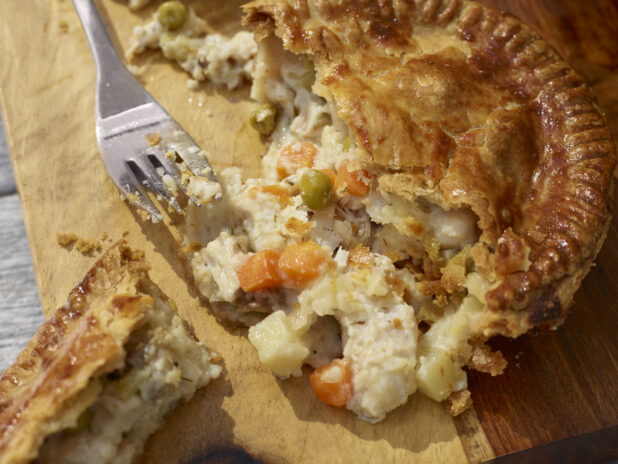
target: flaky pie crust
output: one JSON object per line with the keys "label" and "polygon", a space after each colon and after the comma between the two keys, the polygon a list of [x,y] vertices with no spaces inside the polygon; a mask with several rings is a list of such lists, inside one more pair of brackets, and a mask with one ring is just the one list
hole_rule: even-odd
{"label": "flaky pie crust", "polygon": [[336,105],[339,115],[349,127],[360,149],[363,163],[380,173],[379,188],[412,200],[421,194],[446,208],[468,207],[477,215],[481,238],[471,252],[477,269],[495,284],[486,296],[484,316],[475,333],[481,339],[497,334],[516,336],[536,326],[555,327],[562,323],[574,294],[601,247],[611,215],[612,176],[616,155],[614,143],[592,92],[570,66],[536,32],[513,17],[465,0],[315,0],[256,0],[244,6],[246,25],[251,26],[260,40],[275,35],[282,39],[285,48],[295,53],[312,55],[318,76],[312,90]]}
{"label": "flaky pie crust", "polygon": [[[121,240],[102,256],[79,284],[70,292],[67,303],[56,311],[52,317],[41,326],[14,363],[0,377],[0,462],[23,463],[30,462],[35,456],[45,437],[67,426],[96,397],[98,384],[93,384],[90,380],[123,366],[125,354],[123,346],[133,330],[142,320],[154,300],[140,289],[147,276],[148,267],[141,252],[132,250]],[[150,283],[148,293],[156,292],[157,297],[165,298]]]}

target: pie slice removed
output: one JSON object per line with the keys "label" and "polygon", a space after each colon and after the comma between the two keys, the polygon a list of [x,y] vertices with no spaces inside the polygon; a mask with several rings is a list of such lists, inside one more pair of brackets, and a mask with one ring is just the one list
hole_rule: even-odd
{"label": "pie slice removed", "polygon": [[144,442],[161,424],[164,417],[180,402],[189,400],[198,389],[220,374],[221,367],[213,362],[213,355],[197,342],[192,331],[175,312],[174,306],[147,277],[148,267],[141,252],[131,250],[121,241],[109,249],[69,295],[67,303],[42,325],[14,363],[0,376],[0,463],[130,463],[142,450]]}

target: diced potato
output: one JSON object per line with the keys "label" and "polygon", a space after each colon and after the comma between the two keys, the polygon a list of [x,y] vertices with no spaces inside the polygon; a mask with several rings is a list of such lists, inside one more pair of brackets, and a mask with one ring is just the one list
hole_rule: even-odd
{"label": "diced potato", "polygon": [[432,348],[423,353],[421,353],[416,373],[416,377],[418,390],[427,396],[438,402],[442,401],[453,391],[455,387],[465,381],[466,375],[464,371],[455,363],[445,351],[436,348]]}
{"label": "diced potato", "polygon": [[456,353],[462,343],[466,342],[470,336],[471,332],[472,322],[477,315],[482,311],[483,306],[476,297],[469,295],[464,299],[459,307],[449,314],[447,313],[434,322],[430,329],[421,337],[420,345],[430,348],[438,348],[449,353]]}
{"label": "diced potato", "polygon": [[271,369],[278,376],[284,378],[300,375],[302,363],[309,353],[309,349],[303,344],[301,336],[293,330],[284,312],[280,310],[273,313],[260,322],[249,329],[249,340],[258,351],[261,362]]}
{"label": "diced potato", "polygon": [[451,356],[459,351],[461,344],[466,343],[470,335],[472,319],[483,310],[483,306],[475,296],[468,295],[454,312],[439,319],[432,326],[421,338],[419,342],[419,363],[416,373],[419,390],[436,401],[443,401],[455,388],[460,389],[466,381],[466,375],[459,365],[452,360]]}
{"label": "diced potato", "polygon": [[484,309],[484,306],[475,295],[469,295],[464,298],[460,307],[460,312],[464,313],[471,317],[479,313]]}
{"label": "diced potato", "polygon": [[485,301],[485,295],[492,286],[492,284],[490,283],[480,274],[476,272],[473,272],[467,275],[465,286],[468,290],[469,294],[474,296],[480,301]]}
{"label": "diced potato", "polygon": [[343,290],[338,286],[338,281],[331,278],[322,278],[310,289],[303,292],[299,295],[299,302],[302,307],[319,316],[334,315],[335,309],[339,307],[338,297]]}
{"label": "diced potato", "polygon": [[469,315],[466,311],[467,307],[462,305],[456,313],[446,319],[447,325],[446,337],[454,342],[454,344],[458,344],[464,342],[468,337],[470,333],[470,322]]}

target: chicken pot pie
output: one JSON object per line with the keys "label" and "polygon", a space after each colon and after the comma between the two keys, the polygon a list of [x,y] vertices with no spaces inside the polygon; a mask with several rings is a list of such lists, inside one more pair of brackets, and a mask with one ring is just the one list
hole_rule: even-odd
{"label": "chicken pot pie", "polygon": [[[309,379],[316,394],[325,403],[347,407],[363,419],[376,423],[418,390],[458,414],[470,405],[465,368],[500,375],[507,362],[484,343],[494,335],[516,337],[534,328],[557,328],[564,320],[574,294],[598,253],[609,226],[615,147],[593,95],[576,73],[529,27],[506,15],[466,0],[422,0],[414,2],[331,0],[308,1],[258,0],[244,5],[244,24],[253,29],[258,51],[239,67],[251,62],[252,98],[258,101],[250,122],[268,141],[261,175],[244,180],[238,168],[227,169],[218,174],[223,190],[222,199],[200,208],[189,206],[183,228],[183,252],[200,292],[221,319],[249,324],[249,337],[263,363],[281,378],[300,375],[303,365],[315,368]],[[166,43],[182,42],[183,29],[164,31]]]}
{"label": "chicken pot pie", "polygon": [[122,241],[108,250],[81,282],[69,295],[67,303],[42,325],[14,363],[0,376],[0,463],[84,463],[130,463],[142,450],[144,442],[161,424],[163,419],[179,402],[189,400],[196,390],[220,374],[221,367],[212,362],[212,354],[197,342],[191,330],[176,313],[173,305],[148,278],[143,253],[131,250]]}

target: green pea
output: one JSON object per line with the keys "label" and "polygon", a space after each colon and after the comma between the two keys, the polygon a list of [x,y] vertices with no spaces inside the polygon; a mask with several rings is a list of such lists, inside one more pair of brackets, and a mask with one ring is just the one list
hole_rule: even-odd
{"label": "green pea", "polygon": [[67,432],[71,434],[76,434],[80,433],[89,428],[91,422],[94,416],[94,412],[90,406],[82,412],[79,416],[74,427],[67,429]]}
{"label": "green pea", "polygon": [[273,132],[277,115],[277,109],[272,103],[262,103],[254,110],[250,117],[250,125],[261,134],[265,135],[269,135]]}
{"label": "green pea", "polygon": [[300,183],[300,189],[301,197],[306,205],[313,210],[317,210],[325,208],[332,205],[335,200],[335,196],[332,181],[328,175],[320,171],[311,169],[305,172],[302,177]]}
{"label": "green pea", "polygon": [[175,30],[181,27],[184,23],[188,15],[187,7],[181,2],[176,0],[171,1],[167,1],[160,5],[157,10],[157,16],[159,23],[169,30]]}

